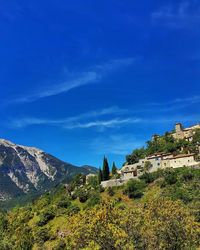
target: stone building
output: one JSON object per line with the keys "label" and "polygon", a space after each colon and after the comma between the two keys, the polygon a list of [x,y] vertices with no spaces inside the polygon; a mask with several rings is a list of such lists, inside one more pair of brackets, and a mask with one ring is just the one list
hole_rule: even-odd
{"label": "stone building", "polygon": [[144,159],[140,159],[139,162],[134,164],[122,166],[124,167],[121,169],[121,176],[123,179],[127,179],[136,178],[142,173],[146,159],[146,158]]}
{"label": "stone building", "polygon": [[185,129],[181,123],[177,123],[175,126],[175,131],[176,132],[172,133],[172,136],[176,139],[185,139],[189,141],[192,141],[193,137],[195,133],[195,129],[200,129],[200,124],[199,124],[186,128]]}
{"label": "stone building", "polygon": [[[174,155],[170,153],[166,154],[167,153],[159,153],[149,156],[144,159],[140,159],[138,163],[123,166],[120,172],[121,175],[119,179],[113,179],[106,181],[101,182],[101,185],[105,188],[124,185],[126,183],[131,179],[136,179],[146,171],[150,172],[154,172],[158,170],[158,169],[175,168],[187,167],[196,168],[200,168],[200,162],[196,161],[195,158],[195,154],[184,154]],[[149,169],[145,171],[145,167],[147,162],[148,162]]]}
{"label": "stone building", "polygon": [[128,179],[135,178],[139,175],[138,174],[137,164],[133,164],[131,165],[127,165],[122,168],[121,175],[123,179]]}
{"label": "stone building", "polygon": [[[178,140],[179,139],[185,139],[189,141],[192,141],[196,129],[200,129],[200,124],[199,124],[186,128],[185,129],[181,123],[177,123],[176,125],[175,123],[175,127],[174,132],[170,133],[174,138]],[[161,136],[157,134],[154,134],[152,137],[152,141],[158,141]]]}
{"label": "stone building", "polygon": [[161,163],[161,167],[162,169],[169,168],[174,168],[187,167],[194,167],[199,165],[199,162],[195,161],[195,154],[182,154],[174,156],[164,159]]}
{"label": "stone building", "polygon": [[149,167],[149,172],[153,172],[159,170],[157,169],[161,168],[161,164],[163,160],[173,156],[173,154],[169,153],[159,153],[151,155],[146,158],[145,157],[145,161],[150,163],[151,165],[150,169]]}
{"label": "stone building", "polygon": [[[151,172],[149,173],[154,172],[158,170],[159,169],[171,168],[188,167],[192,167],[199,166],[200,164],[200,163],[195,160],[195,154],[184,154],[174,155],[170,153],[156,153],[158,154],[151,155],[147,157],[144,159],[140,159],[139,162],[131,165],[125,165],[121,170],[121,178],[125,180],[137,178],[141,175],[146,171]],[[146,166],[148,166],[148,169],[145,169]]]}
{"label": "stone building", "polygon": [[142,174],[145,170],[145,166],[148,165],[148,172],[152,172],[157,171],[160,167],[161,169],[161,164],[162,160],[166,159],[173,156],[171,153],[156,153],[158,154],[151,155],[143,159],[140,159],[139,162],[131,165],[125,165],[121,170],[121,175],[123,179],[127,179],[136,178]]}

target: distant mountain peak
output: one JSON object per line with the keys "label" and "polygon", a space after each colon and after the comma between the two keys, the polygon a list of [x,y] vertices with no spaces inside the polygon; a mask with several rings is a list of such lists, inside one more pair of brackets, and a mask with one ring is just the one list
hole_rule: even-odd
{"label": "distant mountain peak", "polygon": [[4,145],[10,147],[20,147],[25,149],[29,151],[36,152],[38,152],[43,153],[44,151],[38,148],[34,147],[27,146],[21,145],[16,144],[8,140],[4,139],[0,139],[0,145]]}
{"label": "distant mountain peak", "polygon": [[9,146],[14,146],[17,145],[11,142],[11,141],[0,138],[0,144],[1,144]]}
{"label": "distant mountain peak", "polygon": [[60,183],[63,181],[68,182],[75,174],[79,173],[88,174],[92,172],[95,172],[95,168],[78,167],[64,162],[49,154],[39,149],[34,147],[30,147],[19,145],[4,139],[0,139],[0,200],[4,200],[20,195],[32,192],[43,192]]}

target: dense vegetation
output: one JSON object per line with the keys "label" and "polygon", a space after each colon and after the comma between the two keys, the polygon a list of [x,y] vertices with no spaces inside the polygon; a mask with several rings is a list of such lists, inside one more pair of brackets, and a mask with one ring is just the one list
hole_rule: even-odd
{"label": "dense vegetation", "polygon": [[153,173],[146,173],[138,180],[131,180],[124,186],[116,188],[109,188],[105,190],[100,187],[98,177],[91,177],[86,181],[84,176],[80,175],[75,178],[69,185],[60,187],[53,191],[42,196],[37,200],[27,206],[13,209],[12,211],[0,213],[0,249],[4,250],[17,249],[21,250],[38,249],[52,249],[56,250],[60,249],[111,250],[125,249],[152,250],[160,249],[167,250],[188,250],[197,249],[200,245],[200,170],[195,170],[185,168],[181,169],[160,171]]}
{"label": "dense vegetation", "polygon": [[187,152],[194,153],[198,153],[198,145],[200,145],[200,129],[196,129],[195,133],[191,142],[187,141],[183,139],[179,140],[175,140],[171,135],[171,134],[166,132],[165,135],[158,138],[156,140],[148,141],[146,147],[143,147],[139,149],[135,149],[131,154],[126,156],[126,159],[127,163],[132,164],[136,163],[141,159],[152,154],[160,152],[165,153],[172,153],[176,154],[183,153],[189,153]]}

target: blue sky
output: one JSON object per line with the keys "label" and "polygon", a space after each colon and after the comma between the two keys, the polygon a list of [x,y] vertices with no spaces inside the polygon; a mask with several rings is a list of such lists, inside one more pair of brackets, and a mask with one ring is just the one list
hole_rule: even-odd
{"label": "blue sky", "polygon": [[125,155],[137,147],[144,145],[153,133],[162,133],[173,128],[175,122],[183,122],[186,126],[200,122],[200,114],[199,110],[200,100],[200,1],[166,1],[98,0],[62,0],[58,1],[46,0],[11,0],[2,0],[0,7],[0,115],[0,137],[11,140],[15,143],[38,147],[64,160],[77,165],[89,164],[97,167],[101,165],[103,156],[107,156],[110,162],[115,161],[119,167],[125,161]]}

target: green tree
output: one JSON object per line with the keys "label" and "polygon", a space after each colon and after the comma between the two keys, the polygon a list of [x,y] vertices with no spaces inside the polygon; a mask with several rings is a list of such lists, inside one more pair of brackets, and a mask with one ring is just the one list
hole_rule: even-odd
{"label": "green tree", "polygon": [[115,164],[115,162],[113,162],[112,169],[112,175],[115,175],[117,172],[117,168]]}
{"label": "green tree", "polygon": [[45,225],[51,220],[55,217],[55,212],[54,212],[52,207],[49,208],[49,207],[46,209],[41,213],[40,218],[37,224],[39,226],[43,226]]}
{"label": "green tree", "polygon": [[88,186],[89,186],[94,189],[97,190],[99,187],[99,180],[98,176],[90,176],[87,180],[87,182]]}
{"label": "green tree", "polygon": [[196,129],[195,132],[194,136],[193,137],[193,143],[198,144],[200,144],[200,129]]}
{"label": "green tree", "polygon": [[76,186],[80,186],[85,184],[86,182],[86,176],[82,174],[78,174],[74,176],[72,182],[73,185]]}
{"label": "green tree", "polygon": [[132,154],[126,156],[126,161],[130,164],[138,163],[140,159],[141,159],[145,158],[146,154],[146,149],[143,147],[139,149],[135,149],[132,153]]}
{"label": "green tree", "polygon": [[128,181],[125,187],[124,194],[125,194],[130,198],[141,198],[143,196],[144,190],[146,186],[145,182],[142,180],[133,180],[133,179]]}
{"label": "green tree", "polygon": [[103,179],[104,181],[109,180],[110,173],[108,161],[106,157],[104,155],[103,164],[103,174],[102,172],[103,176]]}
{"label": "green tree", "polygon": [[103,182],[103,174],[101,168],[99,168],[98,176],[98,180],[100,184],[102,180]]}

